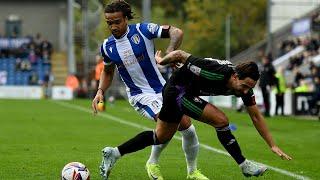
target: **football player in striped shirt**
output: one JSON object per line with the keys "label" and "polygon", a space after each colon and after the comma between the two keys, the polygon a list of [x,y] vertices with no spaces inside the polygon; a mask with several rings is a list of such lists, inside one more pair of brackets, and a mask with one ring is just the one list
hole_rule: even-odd
{"label": "football player in striped shirt", "polygon": [[[170,43],[167,49],[167,53],[171,52],[179,47],[182,41],[183,33],[180,29],[172,26],[161,26],[151,23],[141,23],[128,25],[128,21],[133,18],[130,5],[124,1],[115,1],[105,7],[105,18],[112,35],[104,40],[100,48],[101,53],[104,59],[104,70],[101,75],[97,93],[92,103],[92,107],[95,113],[97,112],[97,103],[103,100],[104,93],[110,86],[112,81],[115,68],[117,68],[121,78],[126,87],[128,98],[131,105],[142,115],[155,121],[162,106],[162,91],[165,81],[162,76],[157,67],[155,59],[155,49],[153,39],[158,38],[170,38]],[[187,163],[187,178],[190,179],[204,180],[208,179],[197,169],[197,162],[196,158],[199,150],[199,143],[195,128],[192,124],[189,117],[183,116],[180,121],[179,130],[182,136],[182,147],[184,151]],[[158,162],[161,151],[166,147],[167,143],[153,146],[150,157],[146,164],[146,169],[150,178],[159,180],[163,179],[160,170]],[[105,150],[103,150],[103,160],[100,168],[102,176],[107,179],[108,173],[105,169],[107,166],[105,161],[106,155]],[[118,154],[119,150],[115,149]]]}
{"label": "football player in striped shirt", "polygon": [[[243,155],[236,139],[231,132],[227,116],[218,108],[212,104],[200,98],[199,96],[236,95],[234,96],[241,97],[254,125],[256,129],[267,144],[271,151],[283,159],[288,160],[292,158],[282,151],[275,143],[268,129],[263,116],[256,105],[253,90],[260,76],[257,64],[253,62],[245,62],[238,65],[234,66],[228,61],[209,58],[199,58],[195,57],[190,54],[180,50],[176,50],[171,52],[162,58],[160,52],[156,52],[156,59],[159,64],[163,65],[171,63],[181,63],[185,64],[181,68],[174,72],[168,81],[163,91],[163,105],[158,117],[156,129],[153,131],[145,131],[124,143],[116,147],[122,156],[142,149],[148,146],[158,144],[163,144],[171,139],[179,126],[182,115],[188,115],[194,119],[212,126],[215,130],[218,138],[220,142],[239,166],[242,172],[246,176],[261,176],[267,169],[267,167],[248,160]],[[108,166],[107,171],[110,171],[114,165],[118,157],[114,150],[115,148],[107,147],[105,150],[107,157],[105,161]]]}

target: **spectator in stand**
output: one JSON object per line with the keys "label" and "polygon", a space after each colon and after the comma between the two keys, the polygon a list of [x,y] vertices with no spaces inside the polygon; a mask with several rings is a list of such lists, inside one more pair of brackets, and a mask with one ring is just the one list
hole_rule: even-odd
{"label": "spectator in stand", "polygon": [[295,48],[300,44],[299,39],[290,37],[289,39],[285,40],[281,43],[280,50],[280,56],[281,56],[287,53]]}
{"label": "spectator in stand", "polygon": [[104,65],[103,60],[100,55],[96,55],[96,61],[95,72],[96,88],[97,89],[99,84],[100,76],[104,68]]}
{"label": "spectator in stand", "polygon": [[51,93],[51,89],[53,80],[53,77],[51,73],[49,72],[51,71],[46,71],[46,72],[43,79],[42,85],[44,92],[45,98],[46,98],[50,97]]}
{"label": "spectator in stand", "polygon": [[299,82],[299,84],[294,90],[295,93],[303,93],[310,92],[310,89],[305,79],[300,79]]}
{"label": "spectator in stand", "polygon": [[20,64],[20,69],[23,71],[30,71],[31,69],[31,64],[29,60],[27,59],[23,59]]}
{"label": "spectator in stand", "polygon": [[47,52],[46,50],[42,52],[42,58],[44,63],[47,64],[51,64],[50,59],[50,57],[48,51]]}
{"label": "spectator in stand", "polygon": [[53,51],[53,48],[51,43],[46,39],[45,39],[41,42],[40,47],[40,52],[43,59],[47,58],[45,59],[49,60],[51,59],[51,55]]}
{"label": "spectator in stand", "polygon": [[21,62],[22,62],[21,58],[16,58],[15,67],[15,71],[21,71]]}
{"label": "spectator in stand", "polygon": [[73,74],[69,74],[66,80],[65,85],[67,87],[72,90],[75,95],[79,88],[79,81],[77,77]]}
{"label": "spectator in stand", "polygon": [[264,115],[267,117],[271,116],[270,115],[270,92],[269,94],[272,85],[274,84],[275,80],[275,70],[270,60],[265,56],[263,56],[262,59],[262,67],[260,81],[259,85],[261,89],[262,92],[265,109]]}
{"label": "spectator in stand", "polygon": [[34,42],[31,42],[28,47],[28,58],[32,64],[38,63],[37,62],[37,58],[36,54],[38,53],[36,53],[37,49],[36,51],[36,46]]}
{"label": "spectator in stand", "polygon": [[293,71],[295,75],[293,86],[293,88],[295,88],[299,86],[300,82],[300,80],[304,79],[305,77],[298,69],[297,67],[293,69]]}
{"label": "spectator in stand", "polygon": [[277,72],[275,76],[276,78],[276,86],[275,90],[276,98],[276,102],[275,115],[278,115],[278,109],[281,108],[281,114],[283,117],[284,113],[284,96],[286,89],[286,83],[284,74],[284,70],[283,67],[279,67]]}
{"label": "spectator in stand", "polygon": [[35,37],[34,40],[34,41],[38,46],[40,44],[42,40],[42,36],[41,33],[38,32]]}
{"label": "spectator in stand", "polygon": [[88,96],[88,83],[86,78],[81,78],[81,80],[79,88],[77,93],[77,97],[80,98],[87,98]]}
{"label": "spectator in stand", "polygon": [[311,75],[313,80],[314,86],[313,96],[310,102],[309,101],[310,109],[309,107],[311,115],[316,115],[318,113],[319,109],[317,109],[317,102],[320,101],[320,68],[314,65],[314,66],[311,67]]}
{"label": "spectator in stand", "polygon": [[311,20],[312,18],[312,29],[315,31],[320,31],[320,13],[319,12],[315,12],[312,16]]}
{"label": "spectator in stand", "polygon": [[42,42],[42,37],[41,33],[37,33],[34,39],[33,38],[33,42],[35,46],[36,52],[35,50],[36,56],[41,57],[42,54],[41,53],[40,47]]}
{"label": "spectator in stand", "polygon": [[32,72],[30,76],[29,75],[29,79],[28,84],[31,85],[38,85],[39,79],[38,74],[37,76],[36,72]]}

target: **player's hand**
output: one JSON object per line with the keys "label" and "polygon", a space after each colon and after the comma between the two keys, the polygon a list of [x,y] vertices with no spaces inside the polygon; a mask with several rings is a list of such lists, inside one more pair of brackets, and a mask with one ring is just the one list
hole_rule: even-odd
{"label": "player's hand", "polygon": [[286,160],[291,160],[292,158],[281,150],[279,147],[275,146],[271,147],[271,150],[283,159]]}
{"label": "player's hand", "polygon": [[92,106],[93,114],[96,115],[97,113],[97,108],[98,102],[103,101],[104,97],[103,99],[104,95],[103,97],[103,92],[102,90],[98,90],[95,97],[92,102]]}
{"label": "player's hand", "polygon": [[161,64],[162,60],[163,60],[161,56],[161,50],[157,50],[155,55],[155,59],[158,64]]}

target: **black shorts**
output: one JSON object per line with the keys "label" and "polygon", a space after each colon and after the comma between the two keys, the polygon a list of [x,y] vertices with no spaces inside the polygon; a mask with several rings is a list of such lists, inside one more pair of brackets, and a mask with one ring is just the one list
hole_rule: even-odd
{"label": "black shorts", "polygon": [[163,105],[159,114],[159,119],[166,122],[171,123],[180,123],[181,119],[184,114],[194,119],[198,119],[201,117],[203,110],[208,102],[200,98],[200,97],[189,94],[186,92],[184,87],[179,86],[175,85],[171,85],[170,83],[167,83],[163,90],[162,95],[163,93]]}

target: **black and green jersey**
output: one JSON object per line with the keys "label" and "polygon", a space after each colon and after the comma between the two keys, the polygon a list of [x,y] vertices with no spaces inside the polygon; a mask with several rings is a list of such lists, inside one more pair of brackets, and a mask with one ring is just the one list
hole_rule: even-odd
{"label": "black and green jersey", "polygon": [[[234,67],[230,61],[225,60],[221,60],[209,58],[198,58],[191,55],[183,66],[173,74],[168,83],[175,86],[179,86],[184,88],[187,94],[195,96],[207,96],[228,95],[232,95],[234,94],[231,90],[226,87],[228,81],[234,72],[235,74]],[[245,105],[248,106],[255,105],[255,100],[253,90],[250,90],[247,94],[241,97]]]}

